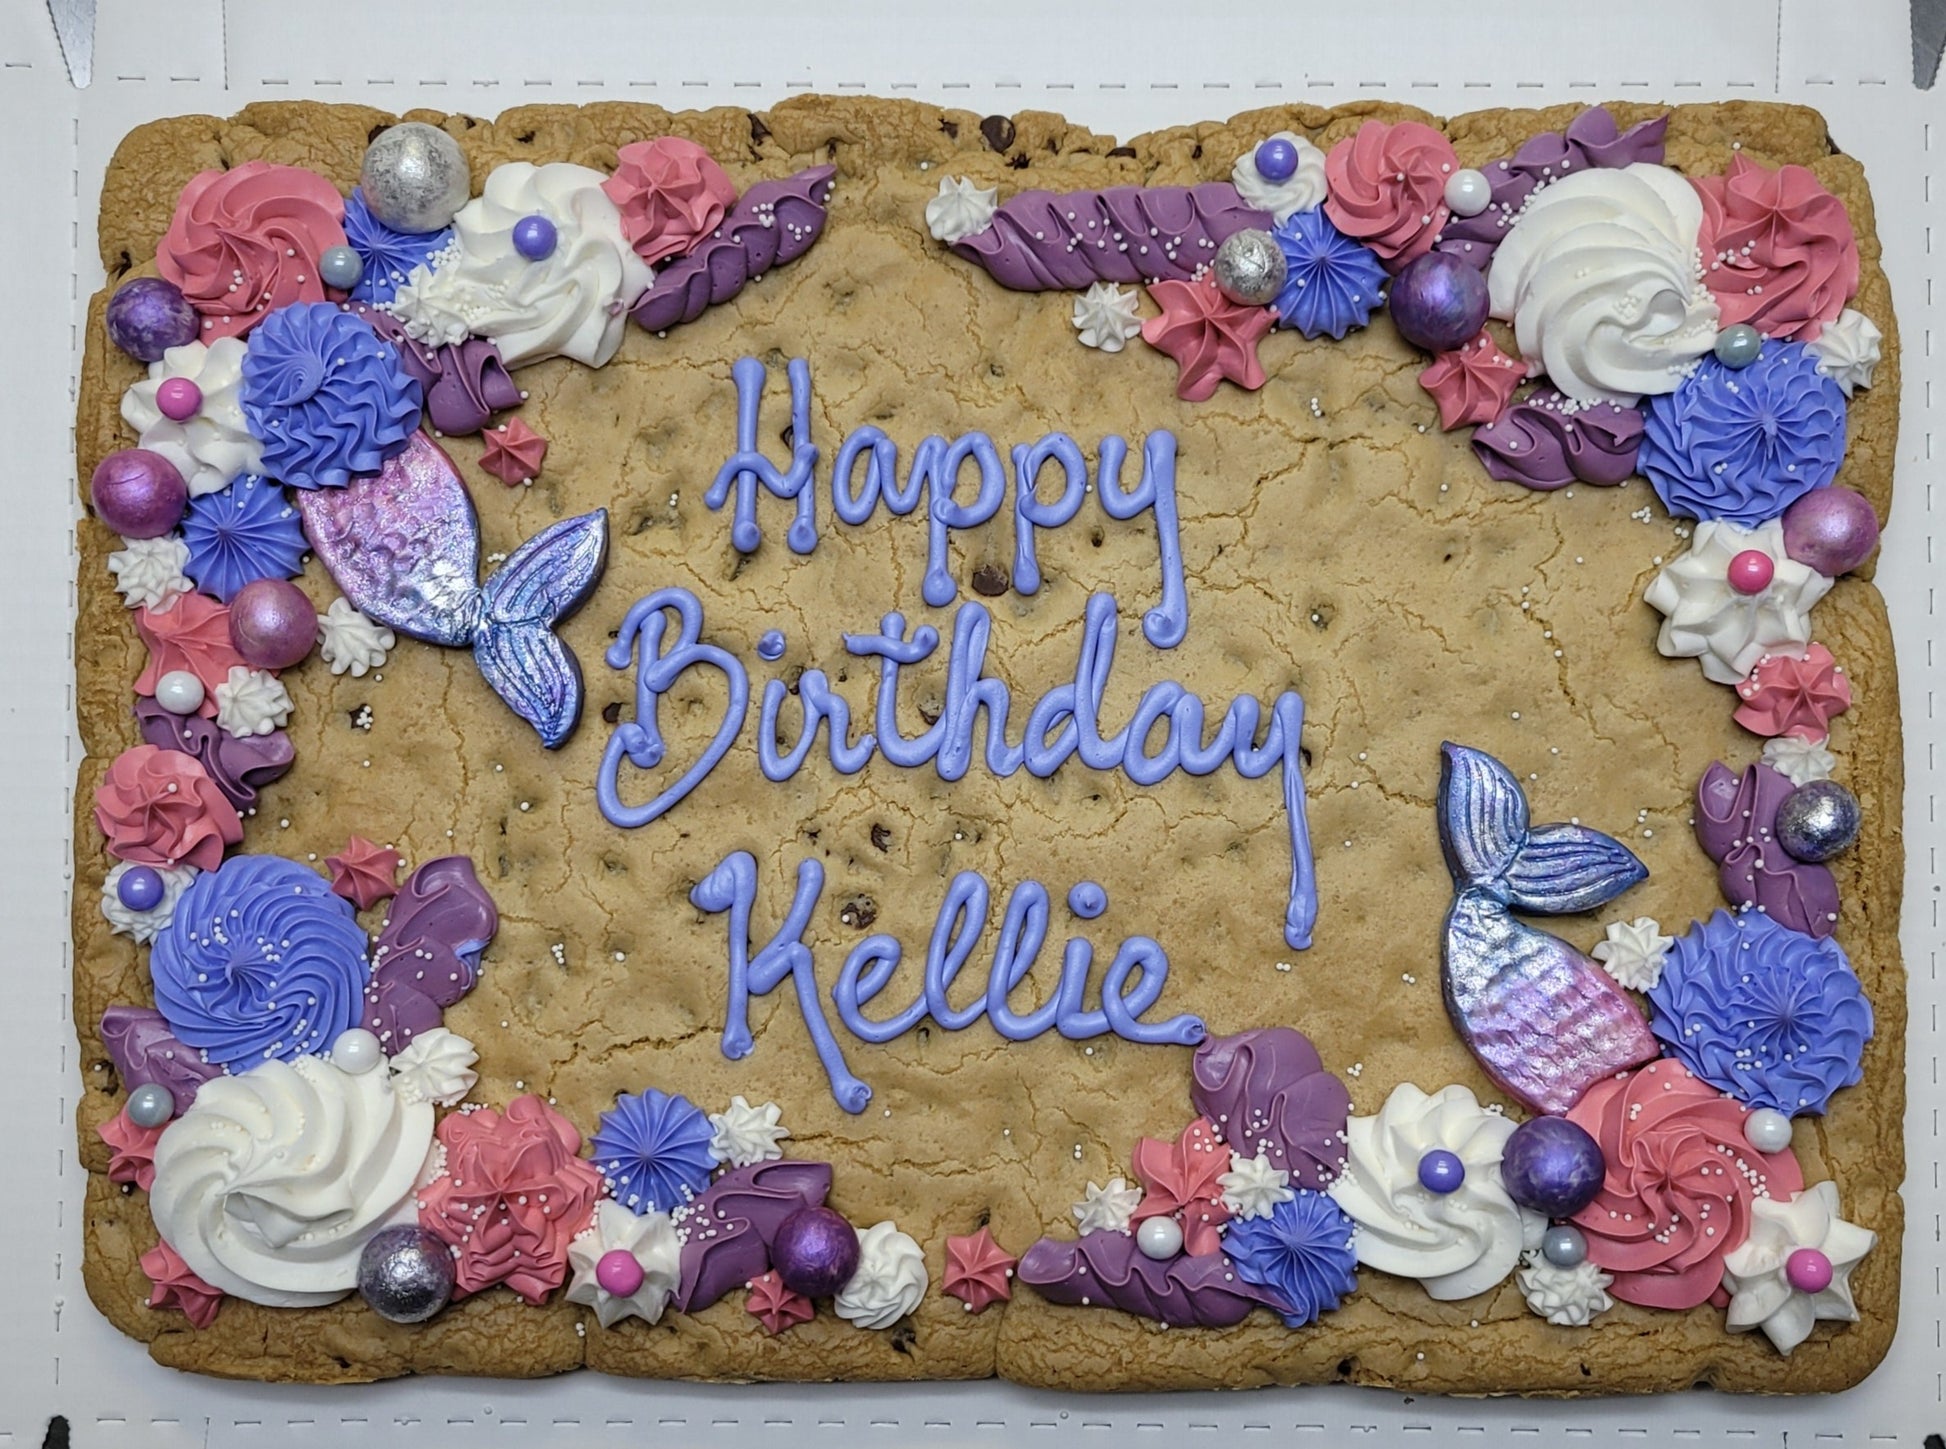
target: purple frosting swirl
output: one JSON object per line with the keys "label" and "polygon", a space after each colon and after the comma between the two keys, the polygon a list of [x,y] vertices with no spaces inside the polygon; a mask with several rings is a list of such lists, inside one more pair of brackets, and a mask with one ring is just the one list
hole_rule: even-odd
{"label": "purple frosting swirl", "polygon": [[1019,1260],[1015,1276],[1051,1302],[1064,1305],[1113,1308],[1175,1326],[1229,1327],[1241,1322],[1255,1307],[1276,1305],[1236,1273],[1229,1256],[1221,1252],[1159,1261],[1142,1254],[1131,1234],[1099,1230],[1076,1240],[1039,1239]]}
{"label": "purple frosting swirl", "polygon": [[1658,984],[1647,993],[1652,1007],[1651,1030],[1694,1075],[1755,1107],[1768,1107],[1790,1116],[1824,1113],[1833,1092],[1862,1080],[1861,1051],[1873,1034],[1873,1014],[1844,952],[1833,939],[1816,940],[1759,914],[1736,917],[1720,910],[1675,940]]}
{"label": "purple frosting swirl", "polygon": [[710,307],[733,299],[749,281],[804,254],[822,235],[836,167],[824,165],[804,170],[787,179],[759,182],[743,195],[716,229],[685,255],[663,267],[630,313],[637,323],[652,331],[661,331],[694,320]]}
{"label": "purple frosting swirl", "polygon": [[158,747],[194,756],[240,814],[256,805],[260,789],[285,775],[294,763],[295,749],[283,729],[264,735],[236,737],[219,727],[214,720],[195,714],[184,716],[169,711],[149,696],[138,697],[133,708],[145,743]]}
{"label": "purple frosting swirl", "polygon": [[1704,358],[1674,392],[1650,399],[1638,464],[1672,515],[1724,521],[1752,528],[1778,516],[1798,497],[1833,480],[1846,443],[1846,401],[1836,382],[1819,371],[1816,357],[1802,344],[1765,341],[1755,362],[1735,370],[1712,357]]}
{"label": "purple frosting swirl", "polygon": [[477,980],[480,955],[498,929],[497,907],[479,882],[472,861],[462,856],[436,858],[415,869],[398,890],[372,952],[373,972],[365,997],[361,1024],[376,1034],[388,1056],[404,1050],[418,1033],[441,1026],[444,1010],[469,992]]}
{"label": "purple frosting swirl", "polygon": [[1323,1068],[1319,1055],[1306,1035],[1285,1026],[1208,1038],[1196,1049],[1192,1064],[1191,1104],[1215,1125],[1233,1151],[1244,1159],[1266,1154],[1272,1166],[1290,1172],[1294,1186],[1317,1189],[1335,1178],[1344,1153],[1343,1136],[1350,1110],[1349,1092],[1341,1081]]}
{"label": "purple frosting swirl", "polygon": [[332,303],[294,304],[268,313],[252,334],[242,366],[242,405],[252,433],[262,442],[264,473],[299,489],[344,486],[353,474],[374,472],[403,448],[420,423],[420,388],[401,368],[397,351]]}
{"label": "purple frosting swirl", "polygon": [[524,398],[507,370],[497,344],[482,338],[469,338],[462,343],[432,348],[407,336],[403,324],[390,313],[358,305],[351,310],[395,349],[400,366],[422,389],[426,417],[434,429],[443,435],[462,436],[480,433],[495,412],[518,408]]}
{"label": "purple frosting swirl", "polygon": [[1579,114],[1564,132],[1549,132],[1532,137],[1510,158],[1493,161],[1480,168],[1489,181],[1491,200],[1486,209],[1470,219],[1453,215],[1441,232],[1436,249],[1457,255],[1484,271],[1498,245],[1531,194],[1542,185],[1566,175],[1593,168],[1617,168],[1641,162],[1662,164],[1668,118],[1663,116],[1640,122],[1624,133],[1607,110],[1597,106]]}
{"label": "purple frosting swirl", "polygon": [[1641,411],[1609,403],[1575,404],[1554,388],[1541,388],[1504,410],[1497,420],[1475,429],[1471,445],[1488,474],[1498,480],[1518,483],[1538,491],[1551,491],[1579,482],[1603,486],[1616,485],[1634,473],[1645,423]]}
{"label": "purple frosting swirl", "polygon": [[1775,841],[1775,819],[1782,802],[1796,788],[1786,776],[1760,763],[1750,765],[1739,777],[1720,763],[1712,763],[1699,782],[1695,835],[1707,855],[1719,865],[1719,884],[1728,902],[1742,910],[1755,909],[1788,928],[1822,940],[1834,932],[1840,904],[1835,879],[1827,866],[1796,861]]}
{"label": "purple frosting swirl", "polygon": [[104,1010],[100,1025],[101,1036],[125,1092],[154,1082],[170,1090],[179,1114],[193,1101],[203,1083],[223,1073],[220,1068],[203,1060],[200,1053],[178,1040],[161,1013],[151,1008],[117,1004]]}
{"label": "purple frosting swirl", "polygon": [[988,228],[952,244],[953,252],[981,266],[999,284],[1018,291],[1081,290],[1098,281],[1139,284],[1162,280],[1188,281],[1213,262],[1218,246],[1233,233],[1247,229],[1274,230],[1274,218],[1247,205],[1230,182],[1210,182],[1188,187],[1120,188],[1061,194],[1035,189],[1017,194],[997,209]]}
{"label": "purple frosting swirl", "polygon": [[825,1163],[781,1159],[730,1170],[700,1195],[677,1224],[681,1238],[680,1279],[673,1305],[679,1312],[690,1313],[704,1308],[769,1270],[769,1247],[782,1223],[800,1209],[823,1205],[831,1186],[832,1169]]}

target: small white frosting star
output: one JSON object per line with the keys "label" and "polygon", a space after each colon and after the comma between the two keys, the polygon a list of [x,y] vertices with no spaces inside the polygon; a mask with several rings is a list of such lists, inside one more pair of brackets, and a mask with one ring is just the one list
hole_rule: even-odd
{"label": "small white frosting star", "polygon": [[444,1027],[436,1027],[417,1033],[410,1044],[391,1058],[394,1087],[403,1101],[453,1106],[463,1099],[479,1079],[474,1069],[479,1053],[468,1039]]}
{"label": "small white frosting star", "polygon": [[1614,1302],[1606,1291],[1613,1278],[1587,1259],[1572,1267],[1559,1267],[1538,1254],[1531,1254],[1517,1271],[1516,1280],[1530,1309],[1550,1323],[1561,1326],[1584,1327],[1596,1316],[1612,1307]]}
{"label": "small white frosting star", "polygon": [[938,194],[926,203],[925,216],[930,233],[937,240],[950,245],[988,229],[997,208],[997,188],[980,189],[967,177],[946,177],[941,180]]}
{"label": "small white frosting star", "polygon": [[1798,786],[1832,778],[1837,760],[1823,740],[1812,741],[1793,735],[1782,735],[1767,740],[1762,751],[1763,763],[1782,774]]}
{"label": "small white frosting star", "polygon": [[146,539],[122,539],[125,547],[108,555],[107,566],[116,579],[116,587],[128,608],[161,609],[177,595],[191,591],[193,585],[183,571],[189,559],[189,550],[179,535],[170,535]]}
{"label": "small white frosting star", "polygon": [[733,1167],[742,1167],[780,1158],[783,1154],[778,1142],[792,1134],[780,1124],[781,1110],[773,1101],[754,1108],[742,1095],[734,1095],[726,1111],[707,1115],[713,1129],[710,1148],[719,1163]]}
{"label": "small white frosting star", "polygon": [[[1787,556],[1781,521],[1772,519],[1753,531],[1720,519],[1697,523],[1689,551],[1663,567],[1644,593],[1645,600],[1665,616],[1656,647],[1667,658],[1697,657],[1708,679],[1731,686],[1741,683],[1766,653],[1800,657],[1811,639],[1810,610],[1829,590],[1833,581]],[[1738,554],[1754,551],[1768,556],[1774,568],[1771,582],[1756,594],[1742,594],[1728,583],[1729,564]]]}
{"label": "small white frosting star", "polygon": [[1593,948],[1592,955],[1619,984],[1637,991],[1650,991],[1659,981],[1673,938],[1660,933],[1659,925],[1653,918],[1641,917],[1629,922],[1611,922],[1606,929],[1606,938]]}
{"label": "small white frosting star", "polygon": [[218,724],[232,736],[245,737],[268,734],[288,721],[293,708],[293,702],[281,681],[271,673],[238,665],[230,667],[225,682],[218,684],[214,691]]}
{"label": "small white frosting star", "polygon": [[[1753,1200],[1749,1237],[1725,1258],[1724,1286],[1732,1294],[1726,1325],[1733,1332],[1759,1328],[1785,1356],[1808,1337],[1817,1319],[1856,1321],[1859,1317],[1849,1284],[1850,1273],[1877,1244],[1876,1234],[1840,1218],[1836,1185],[1827,1180],[1793,1196],[1789,1204],[1765,1197]],[[1822,1253],[1831,1266],[1830,1284],[1816,1293],[1801,1292],[1789,1283],[1787,1264],[1793,1252],[1810,1248]]]}
{"label": "small white frosting star", "polygon": [[1288,1185],[1290,1172],[1273,1166],[1266,1155],[1260,1152],[1254,1159],[1234,1157],[1232,1169],[1220,1175],[1217,1180],[1222,1192],[1222,1201],[1237,1219],[1269,1217],[1276,1205],[1293,1199],[1295,1193]]}
{"label": "small white frosting star", "polygon": [[1835,321],[1826,323],[1819,338],[1806,344],[1808,350],[1816,359],[1816,369],[1835,382],[1848,398],[1858,388],[1871,386],[1874,372],[1882,357],[1882,332],[1863,313],[1846,307]]}
{"label": "small white frosting star", "polygon": [[1084,1200],[1071,1208],[1081,1235],[1099,1231],[1128,1232],[1135,1208],[1140,1205],[1142,1194],[1139,1189],[1129,1187],[1121,1176],[1110,1178],[1105,1188],[1091,1181],[1087,1182]]}
{"label": "small white frosting star", "polygon": [[1110,353],[1120,352],[1127,342],[1141,331],[1137,295],[1111,282],[1096,282],[1073,301],[1072,320],[1083,345]]}

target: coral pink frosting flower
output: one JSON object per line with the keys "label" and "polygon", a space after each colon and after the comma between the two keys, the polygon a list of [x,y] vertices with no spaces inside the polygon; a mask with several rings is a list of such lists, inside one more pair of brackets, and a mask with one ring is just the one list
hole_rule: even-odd
{"label": "coral pink frosting flower", "polygon": [[207,716],[215,716],[215,688],[227,682],[230,668],[245,663],[231,639],[228,608],[197,592],[178,595],[165,610],[143,608],[136,611],[136,629],[148,650],[148,661],[134,684],[137,696],[153,697],[160,677],[169,672],[185,671],[195,675],[205,686],[205,700],[201,712]]}
{"label": "coral pink frosting flower", "polygon": [[718,225],[738,196],[735,187],[721,167],[698,144],[676,136],[624,145],[619,151],[616,171],[601,187],[621,212],[623,232],[639,256],[650,265],[683,254]]}
{"label": "coral pink frosting flower", "polygon": [[220,866],[226,846],[241,843],[243,829],[235,808],[198,760],[187,754],[142,744],[124,752],[112,763],[96,791],[95,818],[107,841],[107,849],[116,859],[154,866],[192,865],[203,871]]}
{"label": "coral pink frosting flower", "polygon": [[141,1127],[131,1122],[125,1109],[98,1127],[98,1136],[112,1149],[108,1174],[111,1182],[134,1185],[144,1191],[150,1190],[155,1174],[153,1159],[156,1144],[167,1125],[149,1128]]}
{"label": "coral pink frosting flower", "polygon": [[1444,198],[1446,181],[1458,167],[1457,155],[1443,134],[1418,122],[1385,123],[1368,119],[1354,135],[1338,142],[1325,159],[1328,193],[1323,210],[1339,231],[1366,244],[1395,275],[1409,262],[1430,251],[1450,213]]}
{"label": "coral pink frosting flower", "polygon": [[982,1226],[974,1235],[948,1237],[946,1244],[946,1269],[942,1282],[942,1291],[961,1300],[969,1312],[979,1313],[994,1302],[1011,1300],[1013,1272],[1019,1260],[999,1246],[988,1227]]}
{"label": "coral pink frosting flower", "polygon": [[1226,377],[1251,392],[1262,387],[1266,379],[1256,353],[1258,342],[1275,326],[1275,313],[1267,308],[1246,306],[1229,301],[1208,278],[1191,282],[1164,281],[1151,284],[1148,291],[1163,313],[1142,323],[1143,340],[1173,358],[1179,366],[1178,396],[1187,401],[1207,401]]}
{"label": "coral pink frosting flower", "polygon": [[1849,680],[1826,647],[1812,642],[1802,659],[1767,655],[1735,689],[1742,702],[1733,715],[1738,724],[1756,734],[1768,737],[1791,735],[1816,743],[1828,736],[1830,719],[1850,708],[1852,693]]}
{"label": "coral pink frosting flower", "polygon": [[150,1308],[176,1307],[184,1313],[195,1328],[207,1328],[217,1315],[224,1296],[222,1292],[198,1277],[167,1242],[158,1241],[156,1247],[141,1255],[139,1265],[152,1284],[152,1291],[147,1303]]}
{"label": "coral pink frosting flower", "polygon": [[322,252],[345,244],[343,199],[329,182],[310,170],[252,159],[228,171],[204,171],[185,184],[155,260],[161,277],[177,286],[202,317],[201,341],[245,334],[270,311],[298,302],[321,302],[328,299],[319,272]]}
{"label": "coral pink frosting flower", "polygon": [[1492,423],[1499,418],[1528,374],[1522,362],[1504,352],[1489,332],[1484,331],[1457,350],[1438,354],[1433,363],[1419,374],[1420,385],[1434,400],[1439,410],[1442,429],[1449,431],[1461,426]]}
{"label": "coral pink frosting flower", "polygon": [[1218,1179],[1232,1167],[1232,1152],[1207,1118],[1193,1119],[1174,1143],[1148,1138],[1139,1139],[1132,1155],[1133,1170],[1145,1189],[1144,1197],[1131,1216],[1135,1223],[1156,1216],[1174,1216],[1182,1225],[1185,1251],[1196,1257],[1215,1252],[1220,1245],[1220,1229],[1230,1218]]}
{"label": "coral pink frosting flower", "polygon": [[1723,326],[1747,322],[1770,336],[1799,341],[1814,341],[1857,291],[1861,261],[1846,207],[1805,167],[1789,165],[1771,171],[1738,154],[1723,176],[1692,179],[1705,211],[1698,244],[1703,254],[1705,283],[1716,296]]}

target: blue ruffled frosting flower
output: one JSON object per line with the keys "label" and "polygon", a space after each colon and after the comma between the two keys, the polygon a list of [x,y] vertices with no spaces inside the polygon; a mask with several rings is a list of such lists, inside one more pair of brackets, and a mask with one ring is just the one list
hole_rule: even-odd
{"label": "blue ruffled frosting flower", "polygon": [[1290,1200],[1276,1205],[1269,1216],[1232,1221],[1225,1234],[1222,1246],[1240,1278],[1258,1288],[1290,1328],[1309,1324],[1356,1288],[1355,1257],[1351,1244],[1354,1223],[1327,1194],[1302,1188]]}
{"label": "blue ruffled frosting flower", "polygon": [[372,215],[359,188],[354,188],[344,206],[344,230],[348,244],[357,252],[363,263],[363,273],[349,295],[354,302],[388,303],[418,265],[433,266],[432,256],[449,244],[453,235],[451,226],[433,233],[415,234],[395,231]]}
{"label": "blue ruffled frosting flower", "polygon": [[1833,480],[1846,444],[1846,400],[1838,385],[1819,371],[1816,358],[1802,344],[1765,341],[1757,359],[1743,369],[1731,369],[1713,357],[1705,358],[1673,393],[1650,398],[1637,464],[1672,515],[1757,526],[1779,515],[1798,497]]}
{"label": "blue ruffled frosting flower", "polygon": [[250,474],[236,479],[228,488],[191,499],[181,529],[189,555],[184,571],[200,590],[226,603],[246,584],[264,578],[290,579],[302,571],[302,558],[309,546],[298,514],[276,482]]}
{"label": "blue ruffled frosting flower", "polygon": [[592,1161],[605,1178],[613,1198],[639,1215],[681,1208],[708,1185],[715,1159],[710,1149],[712,1130],[705,1114],[680,1095],[667,1095],[652,1088],[639,1095],[619,1095],[615,1107],[602,1115],[592,1141]]}
{"label": "blue ruffled frosting flower", "polygon": [[1843,950],[1832,939],[1817,940],[1755,912],[1739,915],[1720,910],[1675,940],[1658,983],[1649,993],[1652,1031],[1694,1075],[1755,1107],[1768,1107],[1792,1116],[1823,1113],[1833,1092],[1861,1080],[1860,1055],[1874,1028],[1871,1008]]}
{"label": "blue ruffled frosting flower", "polygon": [[301,489],[345,485],[354,473],[374,472],[402,449],[420,423],[421,387],[403,371],[394,350],[359,319],[329,303],[294,304],[269,313],[252,334],[242,365],[242,404],[252,432],[261,441],[265,474]]}
{"label": "blue ruffled frosting flower", "polygon": [[200,874],[181,896],[168,927],[155,938],[150,964],[157,1007],[178,1039],[201,1051],[206,1060],[238,1072],[273,1058],[286,1060],[328,1050],[339,1034],[356,1024],[368,978],[367,939],[349,902],[331,892],[326,881],[301,864],[273,856],[236,855],[216,870]]}
{"label": "blue ruffled frosting flower", "polygon": [[1382,301],[1388,275],[1374,252],[1336,230],[1320,208],[1294,214],[1276,228],[1273,234],[1287,261],[1287,278],[1274,303],[1281,326],[1297,328],[1307,339],[1327,334],[1341,340],[1349,330],[1365,326]]}

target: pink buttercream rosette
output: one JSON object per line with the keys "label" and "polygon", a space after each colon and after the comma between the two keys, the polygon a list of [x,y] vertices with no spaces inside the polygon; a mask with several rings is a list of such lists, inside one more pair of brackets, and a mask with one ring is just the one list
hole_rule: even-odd
{"label": "pink buttercream rosette", "polygon": [[1704,263],[1704,281],[1717,300],[1723,326],[1746,322],[1771,337],[1808,342],[1817,339],[1857,290],[1861,267],[1855,237],[1845,206],[1806,168],[1789,164],[1773,171],[1737,154],[1723,176],[1692,178],[1705,212],[1698,240]]}
{"label": "pink buttercream rosette", "polygon": [[150,1190],[155,1177],[154,1158],[155,1147],[167,1125],[147,1128],[134,1124],[123,1109],[96,1129],[101,1139],[110,1149],[111,1154],[108,1175],[111,1182],[135,1186],[144,1191]]}
{"label": "pink buttercream rosette", "polygon": [[202,871],[220,866],[226,846],[242,842],[242,825],[234,807],[195,756],[144,744],[123,752],[110,766],[96,791],[94,815],[111,855],[119,860],[159,867],[191,865]]}
{"label": "pink buttercream rosette", "polygon": [[1735,689],[1741,702],[1733,716],[1739,725],[1765,738],[1790,735],[1816,743],[1828,737],[1830,720],[1849,709],[1852,699],[1850,681],[1827,648],[1812,642],[1801,659],[1767,655]]}
{"label": "pink buttercream rosette", "polygon": [[141,1255],[138,1265],[153,1285],[147,1304],[150,1308],[174,1307],[180,1309],[196,1329],[207,1328],[217,1316],[224,1294],[200,1278],[168,1243],[159,1240],[155,1247]]}
{"label": "pink buttercream rosette", "polygon": [[1342,233],[1367,245],[1394,275],[1432,248],[1450,213],[1445,200],[1446,181],[1458,167],[1457,155],[1443,133],[1418,122],[1385,123],[1368,119],[1354,135],[1337,143],[1326,156],[1327,196],[1323,206],[1329,220]]}
{"label": "pink buttercream rosette", "polygon": [[1138,1140],[1132,1156],[1132,1168],[1146,1192],[1131,1218],[1138,1223],[1150,1217],[1167,1216],[1176,1219],[1184,1232],[1184,1252],[1197,1257],[1220,1250],[1220,1230],[1231,1216],[1223,1202],[1220,1176],[1232,1168],[1232,1153],[1210,1121],[1200,1117],[1191,1121],[1176,1141],[1168,1142],[1145,1137]]}
{"label": "pink buttercream rosette", "polygon": [[615,171],[601,186],[620,211],[624,235],[641,258],[650,265],[681,255],[717,227],[737,197],[736,187],[703,147],[679,137],[663,137],[621,146]]}
{"label": "pink buttercream rosette", "polygon": [[158,273],[181,290],[202,318],[200,341],[246,334],[270,311],[296,303],[329,300],[319,273],[322,252],[345,244],[343,199],[329,181],[307,169],[252,160],[227,171],[202,171],[184,186],[156,257]]}

